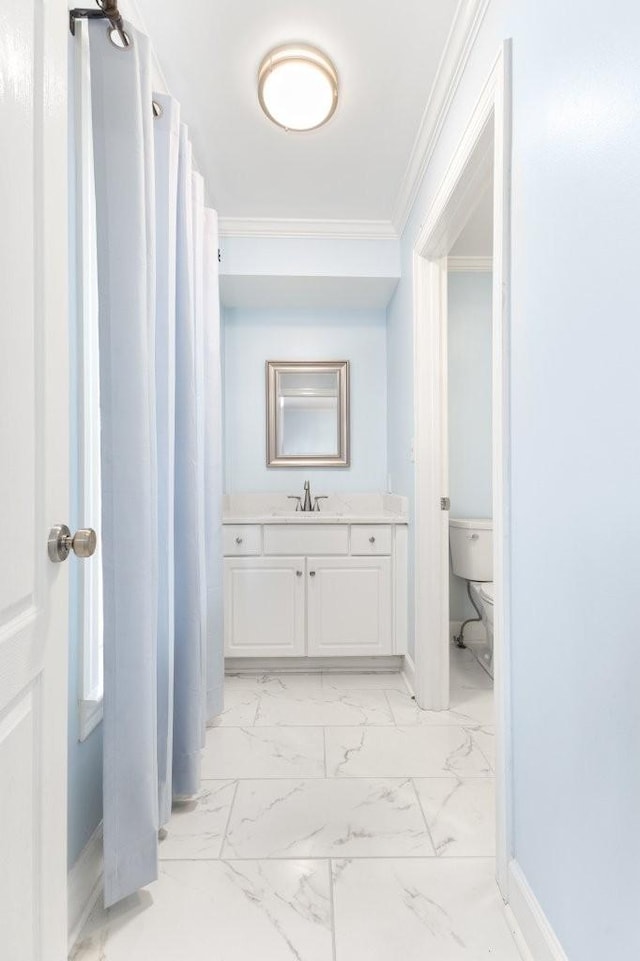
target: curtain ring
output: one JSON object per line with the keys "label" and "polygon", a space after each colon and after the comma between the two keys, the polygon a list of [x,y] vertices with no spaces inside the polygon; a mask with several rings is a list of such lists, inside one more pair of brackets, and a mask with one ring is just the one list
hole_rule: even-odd
{"label": "curtain ring", "polygon": [[131,38],[129,36],[123,28],[111,25],[108,30],[108,35],[111,43],[119,49],[128,49],[132,44]]}
{"label": "curtain ring", "polygon": [[109,20],[110,26],[108,34],[112,44],[120,49],[126,49],[132,45],[131,39],[124,29],[122,17],[118,9],[117,0],[95,0],[98,6]]}

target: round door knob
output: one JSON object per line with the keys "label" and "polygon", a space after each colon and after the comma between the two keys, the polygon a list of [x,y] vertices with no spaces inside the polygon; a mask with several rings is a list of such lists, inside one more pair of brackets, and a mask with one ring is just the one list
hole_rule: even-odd
{"label": "round door knob", "polygon": [[73,536],[67,525],[55,525],[50,532],[48,542],[48,552],[50,560],[56,564],[65,561],[72,550],[79,558],[87,558],[92,556],[95,552],[97,544],[97,536],[94,530],[90,528],[78,530]]}
{"label": "round door knob", "polygon": [[236,544],[240,545],[243,541],[243,538],[239,536],[238,535],[235,539]]}
{"label": "round door knob", "polygon": [[95,552],[97,544],[97,538],[96,533],[92,528],[78,530],[73,537],[71,544],[72,549],[77,556],[83,558],[91,557]]}
{"label": "round door knob", "polygon": [[316,576],[316,572],[314,571],[310,571],[310,575],[311,577],[315,577]]}
{"label": "round door knob", "polygon": [[369,537],[369,541],[371,544],[375,543],[376,538],[374,537],[376,536],[371,536]]}
{"label": "round door knob", "polygon": [[296,573],[297,576],[300,577],[301,577],[303,572],[301,570],[297,570]]}

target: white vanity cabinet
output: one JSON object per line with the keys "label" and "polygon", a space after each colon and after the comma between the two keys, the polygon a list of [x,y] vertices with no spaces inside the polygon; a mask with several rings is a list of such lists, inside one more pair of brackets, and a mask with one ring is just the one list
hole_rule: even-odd
{"label": "white vanity cabinet", "polygon": [[225,655],[232,658],[293,657],[370,657],[402,654],[406,652],[407,558],[407,524],[337,523],[298,523],[225,524],[224,536]]}
{"label": "white vanity cabinet", "polygon": [[235,557],[225,557],[225,611],[225,654],[236,657],[289,656],[305,656],[305,558],[285,557]]}
{"label": "white vanity cabinet", "polygon": [[307,653],[311,656],[368,656],[393,654],[391,557],[348,557],[341,558],[330,557],[308,558],[307,599]]}

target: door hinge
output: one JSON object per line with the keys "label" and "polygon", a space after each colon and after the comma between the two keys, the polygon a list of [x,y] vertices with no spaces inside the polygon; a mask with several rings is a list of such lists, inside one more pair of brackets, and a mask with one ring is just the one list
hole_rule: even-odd
{"label": "door hinge", "polygon": [[440,506],[442,511],[448,511],[450,508],[450,497],[441,497],[440,502]]}

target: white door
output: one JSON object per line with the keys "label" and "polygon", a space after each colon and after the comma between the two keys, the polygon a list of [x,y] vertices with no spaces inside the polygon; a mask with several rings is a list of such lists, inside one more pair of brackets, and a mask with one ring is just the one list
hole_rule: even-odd
{"label": "white door", "polygon": [[301,557],[281,557],[275,558],[255,557],[225,558],[225,654],[232,657],[301,656],[305,654],[305,559]]}
{"label": "white door", "polygon": [[309,656],[371,656],[393,654],[392,646],[391,561],[389,557],[358,557],[328,558],[307,558],[308,573],[307,582],[308,591],[307,605],[308,651]]}
{"label": "white door", "polygon": [[66,789],[67,565],[50,563],[46,552],[49,527],[66,521],[68,512],[67,273],[67,6],[60,0],[3,0],[0,11],[0,116],[3,134],[0,155],[0,360],[0,435],[3,453],[0,471],[0,515],[2,519],[2,552],[0,556],[0,956],[8,961],[61,961],[66,955]]}

